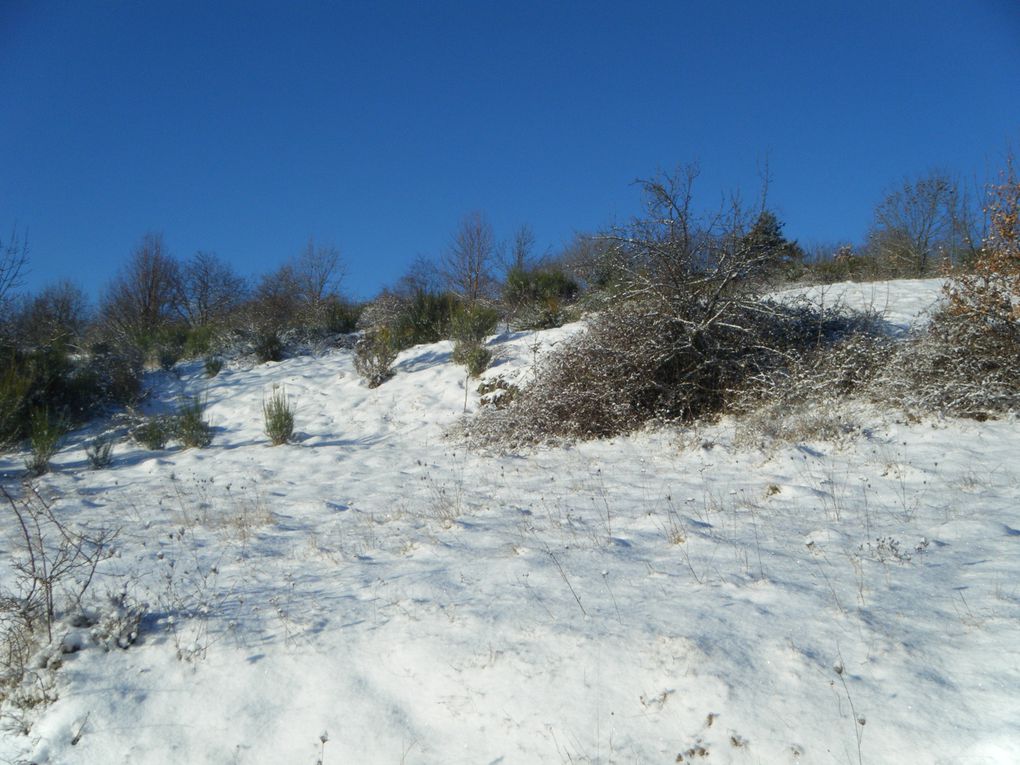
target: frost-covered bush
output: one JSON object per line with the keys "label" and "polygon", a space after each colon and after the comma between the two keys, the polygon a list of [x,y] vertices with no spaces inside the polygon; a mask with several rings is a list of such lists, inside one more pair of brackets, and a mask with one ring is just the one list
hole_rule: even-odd
{"label": "frost-covered bush", "polygon": [[92,468],[96,470],[107,468],[112,464],[113,454],[113,448],[115,441],[113,437],[108,435],[100,435],[89,442],[85,447],[86,455]]}
{"label": "frost-covered bush", "polygon": [[354,358],[355,369],[365,381],[369,388],[376,388],[392,376],[392,365],[397,355],[398,351],[394,344],[392,334],[388,327],[383,326],[366,332],[359,340],[355,347]]}
{"label": "frost-covered bush", "polygon": [[[524,386],[506,408],[483,410],[472,430],[476,436],[512,445],[560,438],[581,439],[608,437],[633,430],[650,421],[687,421],[745,407],[748,398],[776,392],[789,381],[795,362],[870,324],[866,319],[802,306],[785,306],[763,300],[731,306],[714,321],[696,322],[695,314],[663,316],[649,303],[617,303],[589,321],[589,330],[575,337],[542,362],[532,382]],[[854,384],[854,375],[848,369],[846,385]],[[696,316],[706,319],[699,307]]]}
{"label": "frost-covered bush", "polygon": [[901,348],[881,379],[876,393],[890,403],[916,410],[982,419],[1011,410],[1020,410],[1020,334],[1012,322],[995,327],[977,324],[947,309],[935,314],[929,327]]}
{"label": "frost-covered bush", "polygon": [[747,234],[750,220],[738,208],[700,217],[692,210],[691,189],[697,171],[688,168],[684,173],[644,182],[648,214],[627,227],[606,233],[604,251],[615,275],[612,296],[602,311],[588,319],[588,329],[545,358],[533,378],[503,410],[487,408],[472,428],[473,437],[512,445],[561,438],[602,438],[630,431],[650,421],[685,421],[714,416],[737,406],[752,391],[776,387],[800,360],[872,324],[869,319],[814,307],[775,302],[761,295],[772,262],[770,253],[754,246]]}
{"label": "frost-covered bush", "polygon": [[771,444],[807,441],[831,441],[858,432],[860,427],[855,411],[855,402],[872,396],[875,380],[883,374],[895,352],[895,342],[881,332],[875,317],[863,314],[829,312],[830,327],[839,323],[838,316],[843,316],[842,339],[821,344],[813,351],[795,354],[789,365],[776,369],[773,374],[754,381],[733,407],[740,416],[737,421],[735,440],[745,446],[765,447]]}

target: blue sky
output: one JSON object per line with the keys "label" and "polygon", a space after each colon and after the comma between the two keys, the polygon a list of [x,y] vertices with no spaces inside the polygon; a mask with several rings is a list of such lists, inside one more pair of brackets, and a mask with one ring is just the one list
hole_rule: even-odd
{"label": "blue sky", "polygon": [[339,247],[348,266],[347,292],[364,298],[397,279],[416,256],[439,256],[464,214],[482,209],[503,239],[524,222],[534,229],[540,249],[557,249],[577,231],[589,231],[636,213],[639,197],[632,180],[693,160],[702,166],[697,198],[708,207],[733,190],[754,199],[765,158],[771,169],[770,204],[800,242],[861,239],[885,190],[904,178],[941,166],[972,181],[984,181],[1020,141],[1020,4],[1011,0],[927,0],[916,2],[435,2],[63,2],[0,0],[0,237],[15,226],[30,233],[30,289],[67,277],[97,297],[146,231],[162,231],[170,250],[183,258],[200,249],[215,252],[248,276],[273,270],[312,238]]}

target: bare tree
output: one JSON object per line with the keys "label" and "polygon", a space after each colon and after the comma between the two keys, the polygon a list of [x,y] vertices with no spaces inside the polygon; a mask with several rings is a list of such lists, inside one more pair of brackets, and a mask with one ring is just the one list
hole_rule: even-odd
{"label": "bare tree", "polygon": [[322,322],[330,309],[340,303],[339,288],[345,272],[338,248],[332,245],[318,246],[310,239],[302,251],[274,272],[262,277],[255,290],[253,304],[253,319],[262,331],[277,332],[287,327],[307,322]]}
{"label": "bare tree", "polygon": [[958,181],[943,171],[933,171],[926,176],[905,182],[898,188],[892,190],[876,208],[873,225],[868,235],[868,248],[878,261],[894,272],[922,275],[930,274],[940,262],[956,263],[974,257],[980,249],[981,238],[976,213],[967,194]]}
{"label": "bare tree", "polygon": [[84,332],[88,321],[88,301],[82,290],[71,282],[65,280],[49,286],[33,297],[25,299],[14,319],[18,340],[31,345],[68,345],[78,340]]}
{"label": "bare tree", "polygon": [[102,317],[111,329],[136,341],[151,339],[152,333],[169,323],[177,312],[181,290],[180,264],[166,251],[162,233],[147,233],[133,252],[130,261],[109,287],[102,306]]}
{"label": "bare tree", "polygon": [[183,265],[181,277],[181,292],[178,309],[191,326],[201,326],[223,318],[243,303],[248,288],[244,280],[226,263],[212,253],[198,251]]}
{"label": "bare tree", "polygon": [[318,245],[310,238],[304,249],[290,264],[294,280],[302,301],[310,308],[318,308],[330,298],[338,296],[340,285],[345,274],[345,270],[337,247],[333,245]]}
{"label": "bare tree", "polygon": [[12,290],[18,288],[21,284],[22,273],[27,263],[28,255],[28,248],[27,237],[21,240],[15,227],[6,241],[0,239],[0,304],[4,301]]}
{"label": "bare tree", "polygon": [[424,256],[419,255],[412,262],[405,273],[397,282],[393,290],[394,294],[402,298],[409,298],[419,293],[431,294],[438,293],[441,288],[441,275],[437,266],[434,261]]}
{"label": "bare tree", "polygon": [[491,271],[496,252],[495,236],[491,225],[484,214],[476,211],[469,214],[463,219],[442,262],[444,276],[450,289],[469,302],[476,302],[490,294],[494,281]]}
{"label": "bare tree", "polygon": [[528,225],[524,224],[517,229],[512,240],[507,270],[526,271],[531,263],[536,241],[534,233]]}
{"label": "bare tree", "polygon": [[654,298],[668,304],[680,295],[684,302],[695,296],[713,306],[719,301],[730,303],[754,288],[750,280],[768,268],[768,253],[750,247],[747,235],[751,228],[751,215],[736,196],[718,210],[701,213],[693,208],[694,186],[699,173],[698,166],[691,164],[646,180],[637,180],[644,193],[646,214],[635,220],[627,227],[615,229],[601,236],[606,252],[607,265],[602,267],[614,273],[613,279],[620,283],[624,297]]}

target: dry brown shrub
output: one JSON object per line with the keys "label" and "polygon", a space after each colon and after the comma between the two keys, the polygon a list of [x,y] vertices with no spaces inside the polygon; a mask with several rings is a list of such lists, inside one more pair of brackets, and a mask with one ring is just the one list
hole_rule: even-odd
{"label": "dry brown shrub", "polygon": [[1020,406],[1020,183],[1011,159],[1000,183],[991,188],[987,211],[992,226],[971,272],[955,276],[945,285],[946,305],[935,313],[926,332],[913,343],[903,348],[894,366],[895,376],[886,378],[886,394],[904,404],[924,410],[982,419]]}

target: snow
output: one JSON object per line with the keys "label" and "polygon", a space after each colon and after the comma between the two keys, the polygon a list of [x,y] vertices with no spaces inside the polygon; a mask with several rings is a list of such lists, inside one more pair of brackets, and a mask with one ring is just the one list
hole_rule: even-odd
{"label": "snow", "polygon": [[[735,446],[733,420],[687,432],[651,431],[616,439],[507,455],[473,453],[444,435],[479,398],[444,342],[403,352],[394,378],[372,391],[359,382],[347,350],[225,371],[207,381],[196,363],[152,378],[155,409],[193,393],[206,396],[215,439],[207,449],[153,451],[119,443],[111,469],[88,471],[81,434],[59,454],[39,489],[69,523],[120,527],[118,554],[101,568],[96,593],[121,591],[149,606],[137,644],[107,652],[75,634],[56,678],[57,701],[34,711],[29,734],[0,733],[0,760],[52,763],[476,763],[599,762],[830,763],[1020,762],[1020,465],[1017,420],[900,422],[893,413],[872,412],[867,429],[849,443],[796,443],[763,452]],[[884,307],[892,327],[907,328],[938,298],[938,282],[897,282],[879,285],[835,285],[812,295]],[[524,375],[538,357],[579,327],[492,338],[500,362],[486,375]],[[261,401],[277,386],[296,404],[297,442],[272,448],[262,430]],[[0,470],[15,474],[24,455],[0,456]],[[15,536],[5,515],[3,545],[8,556]]]}
{"label": "snow", "polygon": [[941,301],[944,279],[913,279],[888,282],[846,282],[836,284],[794,288],[777,293],[778,297],[787,299],[802,298],[821,307],[835,307],[843,305],[858,309],[873,311],[883,318],[893,335],[901,335],[925,321],[929,312]]}

